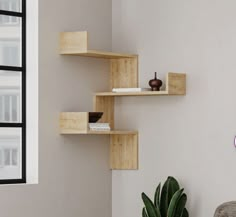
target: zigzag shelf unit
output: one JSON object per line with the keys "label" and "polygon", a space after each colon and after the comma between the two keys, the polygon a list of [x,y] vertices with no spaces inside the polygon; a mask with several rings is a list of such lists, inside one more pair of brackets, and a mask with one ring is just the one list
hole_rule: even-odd
{"label": "zigzag shelf unit", "polygon": [[92,50],[88,49],[88,33],[85,31],[82,32],[64,32],[60,34],[60,54],[65,55],[74,55],[97,58],[104,58],[110,60],[110,90],[106,92],[95,93],[94,100],[94,106],[93,110],[96,112],[103,112],[103,115],[99,122],[104,123],[110,123],[111,131],[90,131],[88,125],[88,112],[64,112],[60,114],[60,124],[61,134],[109,135],[110,137],[110,165],[111,169],[138,169],[138,132],[131,130],[114,130],[114,107],[115,97],[128,96],[157,96],[180,95],[186,95],[186,74],[182,73],[168,73],[166,80],[166,89],[162,91],[158,91],[154,92],[150,91],[138,92],[116,93],[112,92],[112,88],[134,88],[138,87],[138,55],[134,54],[126,54],[109,52]]}

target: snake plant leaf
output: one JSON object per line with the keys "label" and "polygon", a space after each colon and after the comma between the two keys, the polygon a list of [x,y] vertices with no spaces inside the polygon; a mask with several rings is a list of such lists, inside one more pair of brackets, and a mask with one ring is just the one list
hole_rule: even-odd
{"label": "snake plant leaf", "polygon": [[187,196],[184,192],[184,194],[182,194],[178,201],[175,213],[175,217],[182,217],[183,211],[185,207],[187,200]]}
{"label": "snake plant leaf", "polygon": [[145,208],[143,208],[142,213],[142,217],[148,217],[147,213]]}
{"label": "snake plant leaf", "polygon": [[184,208],[182,215],[182,217],[189,217],[189,214],[186,208]]}
{"label": "snake plant leaf", "polygon": [[169,205],[172,198],[176,191],[178,191],[180,188],[178,181],[173,177],[169,176],[171,177],[168,177],[169,181],[168,194],[168,205]]}
{"label": "snake plant leaf", "polygon": [[167,217],[168,203],[168,189],[170,180],[169,177],[168,177],[164,184],[162,188],[161,195],[160,204],[160,208],[161,216],[163,217]]}
{"label": "snake plant leaf", "polygon": [[145,205],[146,210],[148,215],[148,217],[161,217],[159,209],[155,207],[155,206],[148,196],[144,193],[142,193],[142,199]]}
{"label": "snake plant leaf", "polygon": [[160,196],[161,184],[160,182],[156,189],[154,199],[154,203],[155,207],[160,207]]}
{"label": "snake plant leaf", "polygon": [[169,217],[175,217],[175,214],[178,203],[180,198],[182,194],[184,189],[181,189],[177,191],[173,196],[171,200],[170,204],[168,208],[167,215]]}

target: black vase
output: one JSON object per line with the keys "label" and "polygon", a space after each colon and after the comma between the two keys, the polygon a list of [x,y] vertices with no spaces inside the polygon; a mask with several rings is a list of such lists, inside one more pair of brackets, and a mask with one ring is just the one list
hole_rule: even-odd
{"label": "black vase", "polygon": [[162,81],[159,79],[157,79],[157,72],[155,72],[155,76],[154,79],[150,80],[149,82],[150,88],[151,86],[152,91],[160,91],[160,87],[162,86]]}

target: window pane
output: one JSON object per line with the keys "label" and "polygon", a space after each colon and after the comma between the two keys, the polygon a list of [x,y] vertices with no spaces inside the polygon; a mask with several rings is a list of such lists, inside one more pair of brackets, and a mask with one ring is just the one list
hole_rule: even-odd
{"label": "window pane", "polygon": [[4,10],[17,12],[21,12],[21,0],[0,0],[0,10]]}
{"label": "window pane", "polygon": [[22,49],[21,40],[21,18],[17,17],[10,16],[0,15],[0,65],[13,66],[21,66],[21,53]]}
{"label": "window pane", "polygon": [[22,172],[21,157],[21,149],[22,151],[21,144],[21,129],[19,128],[0,128],[0,179],[20,179],[21,177]]}
{"label": "window pane", "polygon": [[21,90],[21,72],[5,71],[0,71],[0,122],[16,123],[20,123],[22,119],[21,118],[22,109]]}

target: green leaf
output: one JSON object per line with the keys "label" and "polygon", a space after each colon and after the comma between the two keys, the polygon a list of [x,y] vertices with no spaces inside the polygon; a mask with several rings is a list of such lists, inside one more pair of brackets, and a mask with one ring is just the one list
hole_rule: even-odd
{"label": "green leaf", "polygon": [[154,199],[154,203],[155,207],[160,207],[160,196],[161,184],[160,182],[156,189]]}
{"label": "green leaf", "polygon": [[143,208],[142,213],[142,217],[148,217],[147,213],[145,209],[146,208]]}
{"label": "green leaf", "polygon": [[173,177],[168,177],[169,181],[168,192],[168,205],[169,205],[172,198],[176,191],[178,191],[180,188],[178,181]]}
{"label": "green leaf", "polygon": [[148,196],[144,193],[142,193],[142,199],[145,205],[146,210],[148,215],[148,217],[161,217],[159,209],[156,208],[153,203]]}
{"label": "green leaf", "polygon": [[182,215],[182,217],[189,217],[189,214],[186,208],[184,208]]}
{"label": "green leaf", "polygon": [[163,186],[161,193],[160,208],[161,216],[163,217],[167,217],[168,203],[168,190],[170,179],[169,177],[168,177]]}
{"label": "green leaf", "polygon": [[184,194],[182,194],[178,201],[175,213],[175,217],[182,217],[183,211],[185,207],[187,200],[187,196],[184,192]]}
{"label": "green leaf", "polygon": [[168,208],[167,215],[169,217],[175,217],[175,213],[177,205],[182,194],[184,189],[181,189],[177,191],[173,196],[171,200],[170,204]]}

